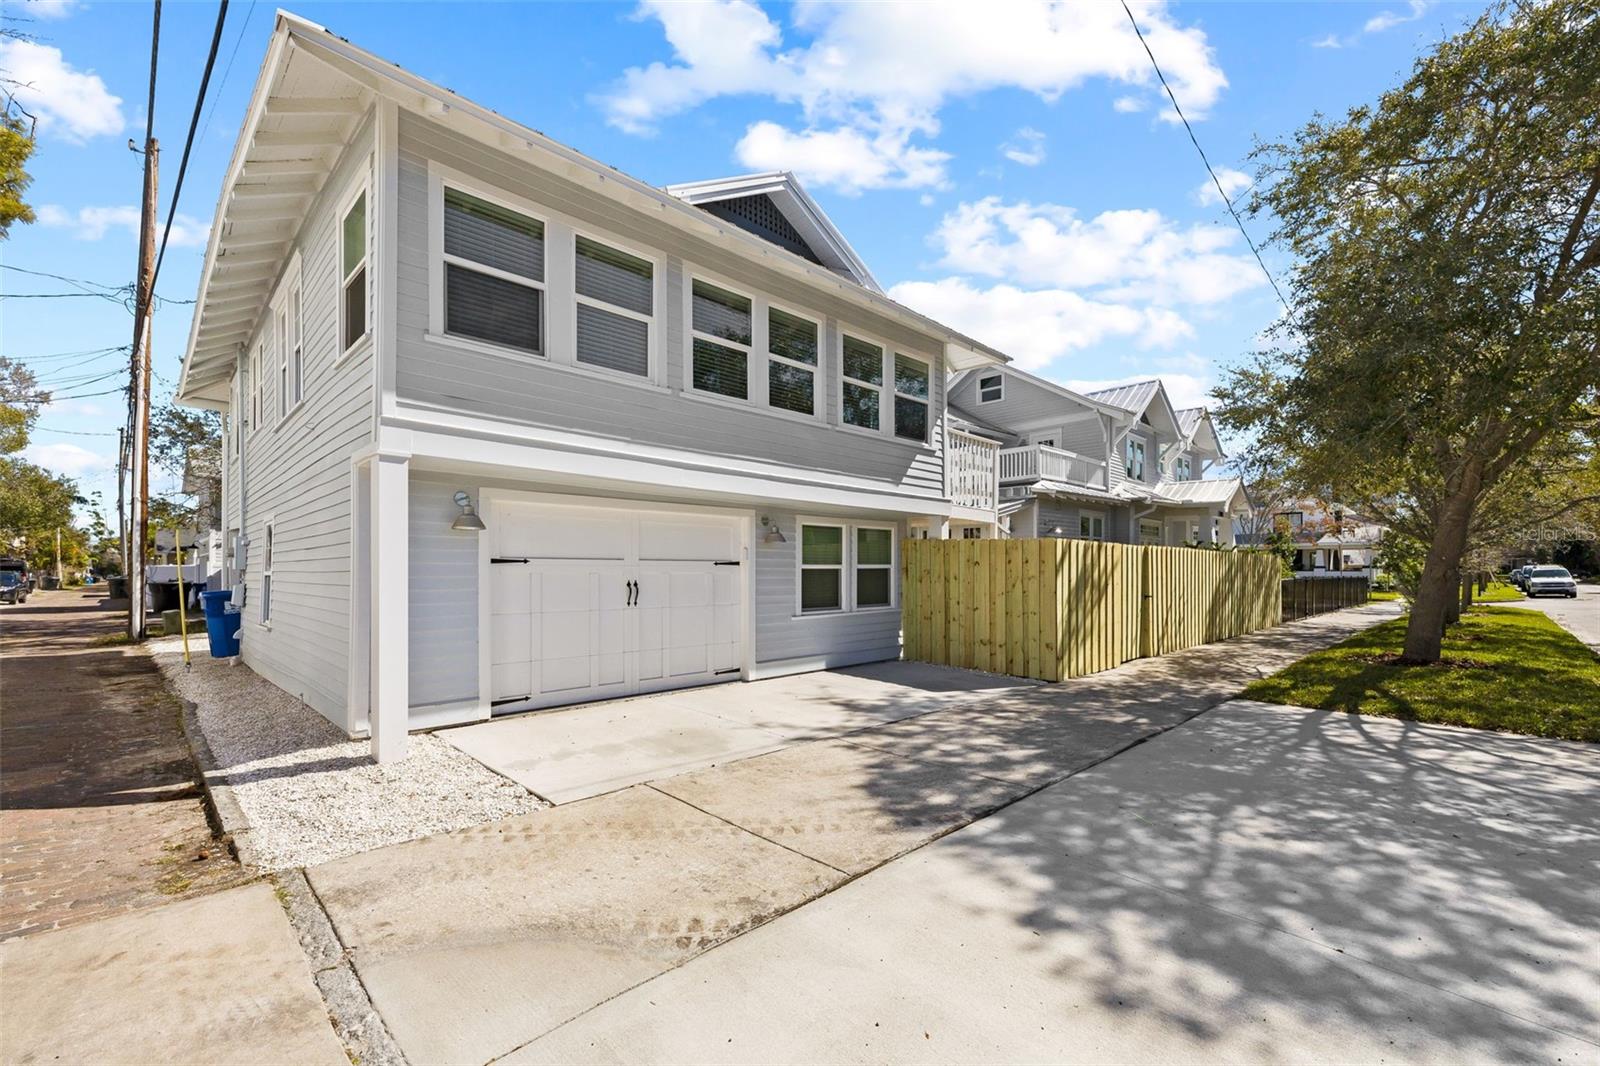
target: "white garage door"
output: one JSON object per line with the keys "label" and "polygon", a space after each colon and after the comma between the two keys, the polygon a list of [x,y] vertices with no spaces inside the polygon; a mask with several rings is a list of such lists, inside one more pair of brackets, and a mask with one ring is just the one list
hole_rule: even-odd
{"label": "white garage door", "polygon": [[580,505],[495,500],[487,517],[492,561],[489,570],[491,700],[495,712],[527,709],[728,680],[738,677],[743,647],[740,519],[715,515],[642,511],[630,504]]}

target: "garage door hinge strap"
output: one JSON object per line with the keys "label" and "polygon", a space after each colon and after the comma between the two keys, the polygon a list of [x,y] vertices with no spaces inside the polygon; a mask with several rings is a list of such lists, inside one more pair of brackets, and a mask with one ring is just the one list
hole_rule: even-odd
{"label": "garage door hinge strap", "polygon": [[527,563],[530,561],[528,557],[492,557],[491,564],[516,563]]}
{"label": "garage door hinge strap", "polygon": [[741,668],[737,667],[714,671],[716,676],[739,673]]}
{"label": "garage door hinge strap", "polygon": [[528,695],[491,700],[491,707],[499,706],[506,704],[523,702],[532,699],[532,694]]}
{"label": "garage door hinge strap", "polygon": [[715,566],[740,566],[741,562],[737,560],[733,560],[731,561],[717,561],[712,564]]}

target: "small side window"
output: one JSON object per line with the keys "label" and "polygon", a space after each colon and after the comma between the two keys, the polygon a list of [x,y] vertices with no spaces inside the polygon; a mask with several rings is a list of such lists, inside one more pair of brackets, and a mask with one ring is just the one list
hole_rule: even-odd
{"label": "small side window", "polygon": [[341,352],[348,351],[364,338],[368,331],[368,236],[367,195],[364,189],[346,210],[340,227],[341,271],[340,319]]}
{"label": "small side window", "polygon": [[265,526],[262,571],[262,590],[260,608],[260,623],[268,626],[271,621],[274,554],[274,523],[269,521]]}
{"label": "small side window", "polygon": [[985,403],[997,402],[1003,399],[1003,374],[994,374],[981,376],[978,381],[979,403]]}

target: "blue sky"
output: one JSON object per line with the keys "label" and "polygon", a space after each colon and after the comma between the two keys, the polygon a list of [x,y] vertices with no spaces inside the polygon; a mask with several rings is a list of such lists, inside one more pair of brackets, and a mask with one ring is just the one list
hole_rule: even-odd
{"label": "blue sky", "polygon": [[[794,169],[891,294],[1008,352],[1025,368],[1076,386],[1161,374],[1181,402],[1199,402],[1222,368],[1241,357],[1275,314],[1274,298],[1218,199],[1117,4],[787,5],[721,0],[707,4],[302,4],[290,8],[360,45],[655,185],[775,168]],[[1135,12],[1208,153],[1234,196],[1248,184],[1246,157],[1254,140],[1284,138],[1316,111],[1337,115],[1399,81],[1419,52],[1478,15],[1480,6],[1397,1],[1383,4],[1136,3]],[[140,163],[126,139],[143,135],[150,21],[147,3],[6,2],[5,15],[37,42],[0,46],[0,68],[33,86],[21,96],[42,122],[30,198],[41,218],[0,245],[4,265],[116,286],[134,275]],[[132,318],[119,303],[95,298],[16,299],[13,294],[73,291],[67,283],[0,269],[0,351],[26,362],[63,398],[43,415],[29,456],[115,499],[114,456],[123,398],[114,392],[125,356],[97,350],[128,344]],[[159,288],[154,347],[157,397],[169,395],[179,370],[209,219],[271,28],[273,7],[234,0]],[[211,3],[165,4],[155,130],[161,141],[164,215],[216,11]]]}

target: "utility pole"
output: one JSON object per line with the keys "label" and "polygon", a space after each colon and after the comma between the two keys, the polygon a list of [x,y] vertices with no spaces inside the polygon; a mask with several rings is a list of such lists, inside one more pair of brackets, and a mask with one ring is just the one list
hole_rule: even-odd
{"label": "utility pole", "polygon": [[[126,522],[124,489],[127,464],[127,436],[126,427],[119,427],[118,432],[119,439],[118,450],[118,485],[117,508],[119,548],[119,558],[125,580],[128,572],[128,528]],[[132,406],[130,392],[130,411]]]}
{"label": "utility pole", "polygon": [[61,528],[58,526],[55,532],[55,575],[58,587],[60,587],[63,581],[63,573],[61,557]]}
{"label": "utility pole", "polygon": [[132,352],[133,394],[134,412],[132,422],[133,439],[130,465],[133,481],[128,551],[130,608],[129,635],[135,640],[145,637],[146,546],[149,532],[148,448],[151,362],[150,354],[152,297],[151,286],[154,267],[159,143],[154,137],[147,137],[144,152],[144,184],[140,231],[140,248],[135,301],[135,329]]}

